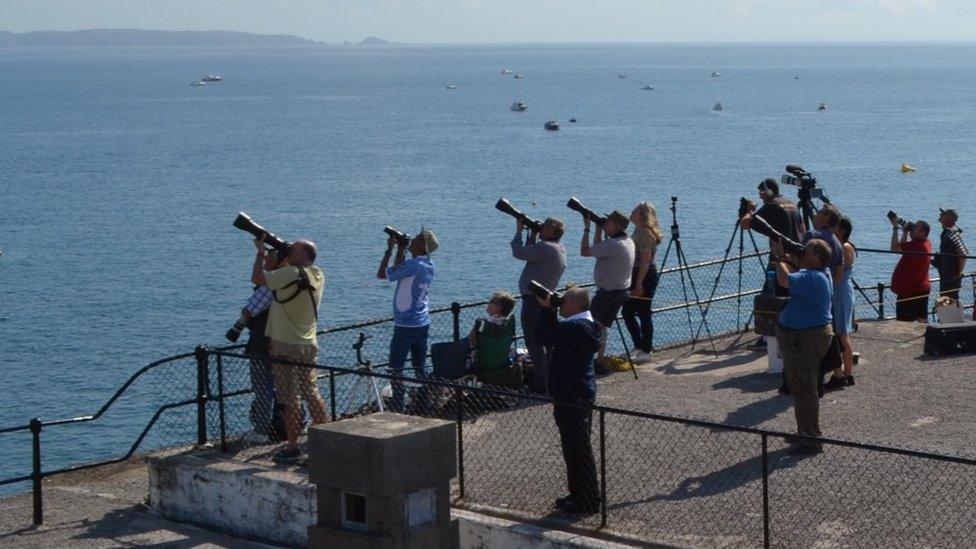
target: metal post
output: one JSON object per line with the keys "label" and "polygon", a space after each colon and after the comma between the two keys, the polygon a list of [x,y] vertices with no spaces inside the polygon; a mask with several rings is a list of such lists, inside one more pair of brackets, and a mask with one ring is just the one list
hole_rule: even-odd
{"label": "metal post", "polygon": [[453,340],[457,342],[460,338],[460,317],[461,305],[457,302],[453,302],[451,305],[451,311],[453,319]]}
{"label": "metal post", "polygon": [[331,420],[334,421],[337,419],[336,394],[335,374],[334,370],[329,369],[329,384]]}
{"label": "metal post", "polygon": [[30,431],[32,435],[32,472],[31,477],[32,481],[33,501],[33,523],[36,527],[43,523],[43,512],[41,464],[40,435],[42,428],[42,424],[39,419],[35,418],[30,420]]}
{"label": "metal post", "polygon": [[456,417],[457,429],[458,468],[459,488],[459,498],[462,499],[465,497],[465,482],[464,461],[463,438],[463,428],[464,394],[463,390],[459,387],[455,389],[455,396],[457,411]]}
{"label": "metal post", "polygon": [[217,372],[218,394],[219,427],[220,439],[220,450],[223,454],[227,452],[226,431],[226,420],[224,398],[223,369],[222,362],[222,356],[217,354]]}
{"label": "metal post", "polygon": [[208,366],[209,352],[202,345],[195,348],[195,356],[197,364],[197,445],[201,446],[207,444],[208,439],[207,432],[207,427],[206,408],[209,389],[209,381]]}
{"label": "metal post", "polygon": [[878,297],[879,301],[878,308],[878,320],[884,320],[885,316],[884,297],[885,287],[883,283],[878,283],[877,285]]}
{"label": "metal post", "polygon": [[764,540],[764,548],[768,549],[770,545],[769,506],[768,465],[768,443],[766,434],[761,434],[762,448],[762,464],[763,486],[763,518]]}
{"label": "metal post", "polygon": [[601,528],[607,527],[607,493],[606,470],[606,452],[605,429],[605,412],[602,408],[599,412],[599,430],[600,452],[600,478],[601,500]]}

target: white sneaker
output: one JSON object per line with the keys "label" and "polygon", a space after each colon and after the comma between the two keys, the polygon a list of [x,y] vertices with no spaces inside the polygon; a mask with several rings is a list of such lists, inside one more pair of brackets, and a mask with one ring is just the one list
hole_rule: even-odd
{"label": "white sneaker", "polygon": [[635,363],[645,363],[651,361],[652,357],[652,353],[641,351],[637,351],[632,358]]}
{"label": "white sneaker", "polygon": [[267,436],[252,429],[243,435],[241,438],[242,441],[248,444],[264,444],[269,442],[269,438]]}

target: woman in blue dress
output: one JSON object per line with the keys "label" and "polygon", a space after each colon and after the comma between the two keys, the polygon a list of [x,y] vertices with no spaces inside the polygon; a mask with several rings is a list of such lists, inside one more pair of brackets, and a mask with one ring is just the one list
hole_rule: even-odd
{"label": "woman in blue dress", "polygon": [[844,268],[842,280],[834,287],[832,313],[833,311],[833,328],[841,347],[843,366],[834,371],[825,388],[832,389],[854,385],[853,366],[853,350],[850,338],[853,328],[854,300],[855,296],[852,279],[853,268],[857,255],[856,248],[850,240],[852,229],[852,223],[850,219],[843,216],[833,230],[842,245],[844,256]]}

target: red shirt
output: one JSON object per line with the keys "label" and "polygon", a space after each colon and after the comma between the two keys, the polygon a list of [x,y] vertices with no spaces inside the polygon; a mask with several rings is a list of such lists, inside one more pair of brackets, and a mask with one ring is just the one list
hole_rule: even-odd
{"label": "red shirt", "polygon": [[[892,290],[897,296],[902,298],[929,292],[930,288],[929,276],[930,256],[918,254],[906,254],[901,257],[892,275]],[[932,253],[932,245],[930,240],[926,239],[922,241],[908,241],[900,244],[902,251],[921,252]]]}

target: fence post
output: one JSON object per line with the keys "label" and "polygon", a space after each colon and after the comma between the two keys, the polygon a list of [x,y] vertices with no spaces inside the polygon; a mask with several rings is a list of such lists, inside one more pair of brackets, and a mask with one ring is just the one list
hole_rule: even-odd
{"label": "fence post", "polygon": [[768,549],[770,545],[769,506],[768,473],[768,443],[766,434],[761,434],[762,450],[763,500],[763,524],[764,548]]}
{"label": "fence post", "polygon": [[453,302],[451,305],[451,311],[453,319],[453,340],[457,342],[460,338],[460,317],[461,305],[457,302]]}
{"label": "fence post", "polygon": [[455,396],[457,411],[456,417],[457,429],[458,468],[459,488],[459,498],[462,499],[465,497],[465,482],[464,461],[463,438],[463,428],[464,394],[463,390],[459,386],[455,390]]}
{"label": "fence post", "polygon": [[878,320],[885,320],[885,312],[884,297],[885,287],[883,283],[878,283],[877,285],[878,297],[879,301],[878,308]]}
{"label": "fence post", "polygon": [[218,354],[216,357],[217,361],[218,407],[219,419],[220,446],[220,450],[223,454],[227,452],[226,431],[226,423],[224,399],[223,369],[222,360],[222,356]]}
{"label": "fence post", "polygon": [[599,409],[599,431],[600,453],[600,479],[601,501],[601,528],[607,527],[607,493],[606,470],[606,453],[605,430],[605,410]]}
{"label": "fence post", "polygon": [[335,374],[334,370],[329,369],[329,382],[330,400],[330,404],[331,420],[336,422],[337,418],[336,395]]}
{"label": "fence post", "polygon": [[207,444],[208,439],[207,434],[207,427],[206,408],[209,389],[209,380],[208,367],[209,353],[206,348],[202,346],[197,346],[194,352],[197,364],[197,445],[201,446]]}
{"label": "fence post", "polygon": [[32,472],[31,477],[32,481],[33,503],[33,525],[38,526],[43,523],[43,512],[41,464],[40,435],[42,428],[42,422],[37,418],[32,418],[29,424],[32,437]]}

